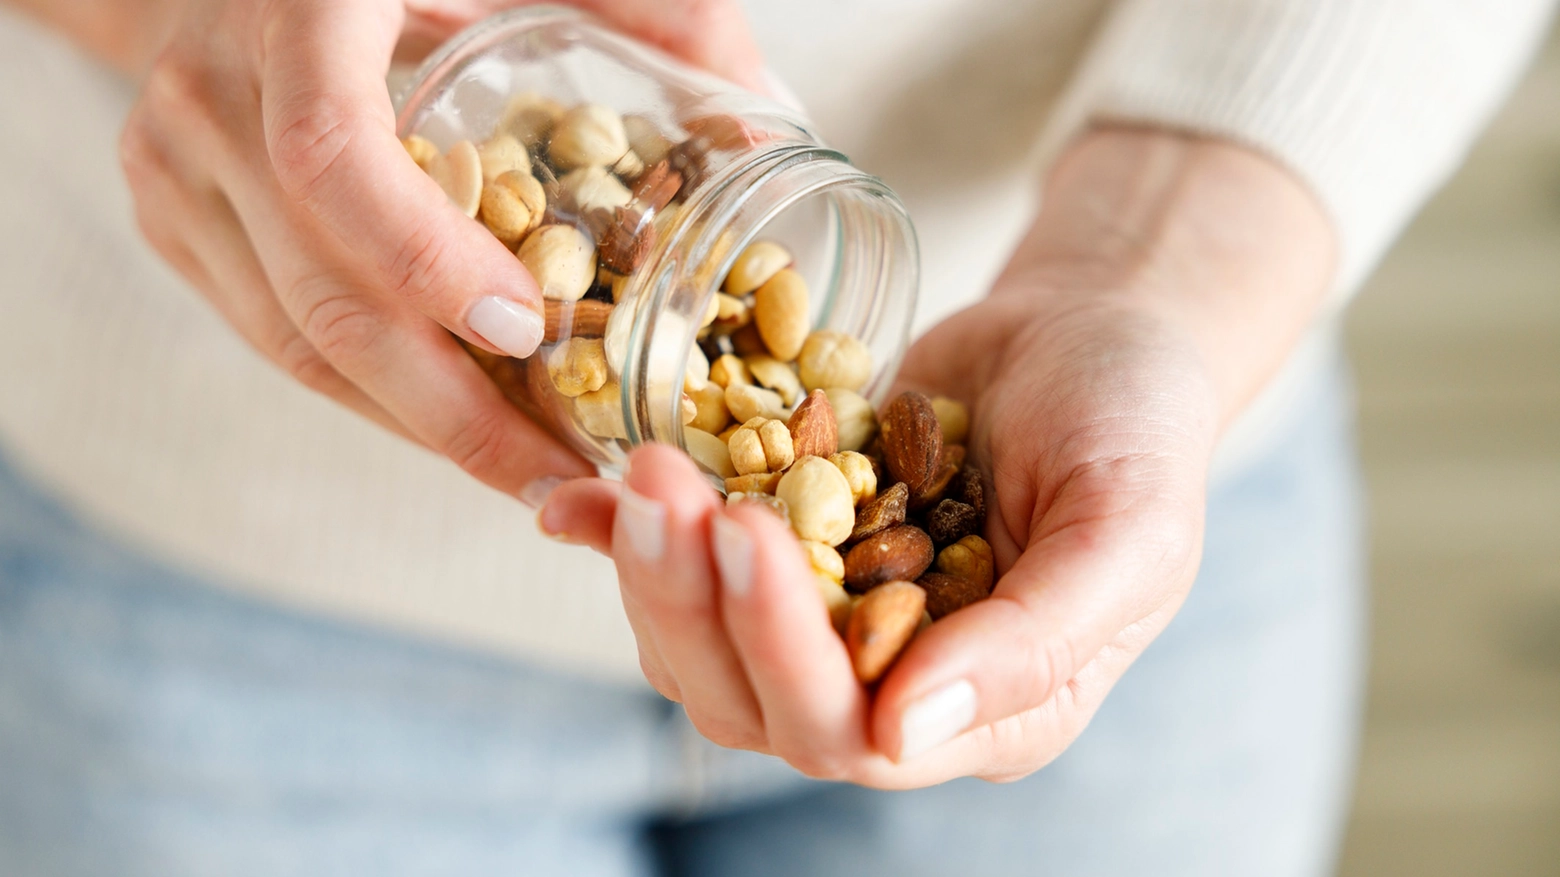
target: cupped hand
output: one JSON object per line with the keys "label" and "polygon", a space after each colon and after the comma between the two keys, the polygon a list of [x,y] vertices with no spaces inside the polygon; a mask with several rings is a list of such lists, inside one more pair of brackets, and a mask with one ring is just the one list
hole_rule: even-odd
{"label": "cupped hand", "polygon": [[941,324],[912,348],[902,378],[907,386],[964,400],[972,409],[971,458],[991,476],[989,538],[1002,574],[990,599],[952,613],[918,635],[874,692],[863,688],[816,592],[808,563],[787,526],[754,505],[726,508],[688,458],[666,447],[637,449],[622,487],[592,479],[561,487],[540,516],[544,529],[612,554],[647,678],[663,695],[683,703],[692,722],[715,743],[776,754],[809,775],[890,788],[917,787],[968,774],[998,781],[1023,776],[1053,759],[1078,735],[1115,681],[1168,622],[1190,587],[1200,556],[1205,474],[1218,419],[1212,389],[1188,338],[1150,313],[1103,300],[1060,309],[1016,276],[1005,291]]}
{"label": "cupped hand", "polygon": [[[411,160],[398,141],[385,76],[397,48],[424,49],[472,21],[515,3],[408,0],[188,0],[170,42],[149,73],[122,140],[122,158],[145,236],[255,348],[300,381],[385,426],[446,455],[484,482],[528,499],[548,477],[590,475],[591,467],[517,412],[451,335],[492,352],[527,357],[541,341],[544,326],[539,288],[514,256],[480,225],[464,216]],[[701,0],[582,0],[579,4],[633,33],[749,87],[761,87],[759,56],[736,4]]]}

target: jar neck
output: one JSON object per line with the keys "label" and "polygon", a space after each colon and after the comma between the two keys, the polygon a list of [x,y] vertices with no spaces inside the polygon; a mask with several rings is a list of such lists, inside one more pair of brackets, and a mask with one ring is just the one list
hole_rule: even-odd
{"label": "jar neck", "polygon": [[629,440],[682,444],[681,401],[687,359],[697,343],[702,317],[736,256],[755,238],[781,236],[812,274],[813,325],[845,332],[866,341],[874,353],[874,376],[863,394],[875,400],[885,393],[907,344],[918,279],[918,254],[912,225],[903,205],[882,182],[852,166],[843,155],[814,143],[790,142],[770,146],[729,164],[697,190],[656,245],[640,277],[622,384]]}

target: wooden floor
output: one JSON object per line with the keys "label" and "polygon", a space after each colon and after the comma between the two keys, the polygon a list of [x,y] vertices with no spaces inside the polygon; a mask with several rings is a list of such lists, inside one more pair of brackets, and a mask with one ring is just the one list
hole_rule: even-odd
{"label": "wooden floor", "polygon": [[1374,612],[1368,719],[1355,805],[1340,873],[1349,877],[1473,875],[1560,875],[1560,38],[1556,38],[1459,174],[1421,216],[1363,293],[1350,320],[1350,342],[1359,381],[1363,450],[1372,503]]}

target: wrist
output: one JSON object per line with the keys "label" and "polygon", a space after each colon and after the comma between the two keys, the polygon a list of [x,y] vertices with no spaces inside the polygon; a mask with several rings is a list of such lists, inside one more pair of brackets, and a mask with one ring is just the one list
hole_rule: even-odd
{"label": "wrist", "polygon": [[1220,425],[1227,425],[1274,374],[1315,317],[1331,283],[1336,246],[1331,223],[1310,192],[1290,172],[1263,156],[1233,144],[1151,129],[1105,128],[1085,134],[1058,162],[1045,187],[1042,210],[993,293],[994,297],[1022,296],[1049,314],[1078,310],[1137,315],[1184,335],[1201,360],[1217,397]]}

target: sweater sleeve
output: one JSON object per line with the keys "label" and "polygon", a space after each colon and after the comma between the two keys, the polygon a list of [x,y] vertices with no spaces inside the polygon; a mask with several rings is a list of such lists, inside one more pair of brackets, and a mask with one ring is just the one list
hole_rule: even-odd
{"label": "sweater sleeve", "polygon": [[1422,202],[1449,176],[1543,39],[1553,0],[1118,0],[1060,105],[1042,148],[1049,157],[1087,123],[1110,120],[1155,124],[1240,142],[1276,158],[1309,185],[1334,221],[1342,250],[1334,288],[1339,299],[1352,293]]}

